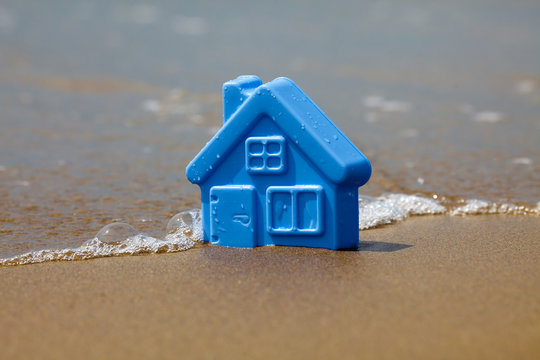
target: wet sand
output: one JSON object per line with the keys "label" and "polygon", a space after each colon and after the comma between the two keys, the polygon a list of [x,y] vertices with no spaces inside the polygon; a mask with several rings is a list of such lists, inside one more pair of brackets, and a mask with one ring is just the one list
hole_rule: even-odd
{"label": "wet sand", "polygon": [[294,359],[363,358],[384,359],[407,358],[483,359],[536,358],[540,357],[540,222],[537,216],[494,216],[458,217],[436,216],[413,218],[398,224],[361,232],[362,244],[359,252],[277,247],[240,250],[205,245],[180,253],[39,264],[0,269],[0,346],[4,358],[37,358],[48,359],[71,358],[168,358]]}

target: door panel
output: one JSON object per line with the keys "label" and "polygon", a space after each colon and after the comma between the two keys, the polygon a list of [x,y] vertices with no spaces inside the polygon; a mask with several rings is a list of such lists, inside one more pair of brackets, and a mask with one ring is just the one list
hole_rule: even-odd
{"label": "door panel", "polygon": [[210,201],[211,243],[220,245],[234,247],[251,248],[257,246],[256,237],[255,190],[253,186],[245,185],[229,185],[225,186],[216,186],[211,188],[210,193]]}

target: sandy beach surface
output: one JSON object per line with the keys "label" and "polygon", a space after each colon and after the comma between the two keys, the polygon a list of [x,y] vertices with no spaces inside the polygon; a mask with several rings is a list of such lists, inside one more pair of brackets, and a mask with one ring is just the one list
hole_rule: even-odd
{"label": "sandy beach surface", "polygon": [[271,247],[243,250],[205,245],[180,253],[52,263],[0,268],[0,345],[3,359],[115,358],[208,359],[400,359],[531,359],[540,357],[540,222],[537,216],[494,216],[458,217],[441,216],[413,218],[402,223],[361,232],[361,251],[333,251],[301,248]]}
{"label": "sandy beach surface", "polygon": [[[398,223],[360,231],[361,251],[331,251],[318,249],[271,247],[244,250],[201,245],[184,252],[0,267],[0,359],[540,359],[540,150],[538,138],[540,106],[540,2],[528,0],[500,1],[475,0],[435,2],[390,0],[369,2],[247,1],[7,1],[0,1],[0,262],[35,251],[85,247],[102,228],[121,221],[161,245],[178,213],[200,213],[200,190],[184,177],[185,167],[222,126],[222,83],[244,74],[258,75],[265,83],[281,75],[291,78],[371,161],[374,175],[360,191],[362,230],[393,219]],[[117,229],[117,250],[135,242]],[[198,228],[192,218],[188,228],[193,236]]]}

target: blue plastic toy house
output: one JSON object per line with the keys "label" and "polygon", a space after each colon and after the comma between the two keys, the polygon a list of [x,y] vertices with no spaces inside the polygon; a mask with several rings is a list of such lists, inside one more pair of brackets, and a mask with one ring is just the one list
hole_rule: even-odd
{"label": "blue plastic toy house", "polygon": [[264,85],[257,76],[241,76],[223,85],[223,126],[186,168],[186,174],[189,181],[200,186],[204,240],[218,245],[245,248],[268,245],[302,246],[335,249],[357,248],[359,240],[358,219],[358,188],[367,182],[371,174],[371,165],[363,154],[304,93],[294,82],[286,78],[278,78]]}

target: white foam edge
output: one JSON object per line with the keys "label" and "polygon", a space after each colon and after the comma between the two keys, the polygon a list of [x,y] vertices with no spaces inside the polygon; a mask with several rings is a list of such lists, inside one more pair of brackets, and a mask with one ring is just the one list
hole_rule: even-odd
{"label": "white foam edge", "polygon": [[[52,261],[59,261],[82,260],[95,258],[153,253],[175,252],[190,249],[203,238],[201,214],[200,209],[193,209],[183,213],[188,213],[192,219],[192,224],[181,223],[177,230],[161,239],[142,234],[138,234],[130,237],[118,244],[108,244],[94,238],[75,248],[59,249],[49,249],[34,251],[8,258],[0,259],[0,266],[19,265]],[[421,195],[399,194],[390,193],[377,197],[359,195],[359,230],[365,230],[382,225],[404,220],[410,216],[431,215],[441,215],[460,216],[490,214],[540,215],[540,201],[532,209],[525,206],[505,203],[497,203],[475,199],[462,201],[458,205],[447,208],[438,200]]]}
{"label": "white foam edge", "polygon": [[464,200],[462,205],[453,208],[448,211],[449,214],[455,216],[477,215],[488,214],[497,214],[520,215],[540,215],[540,202],[535,205],[537,206],[531,208],[526,206],[507,203],[498,203],[475,199],[468,200]]}
{"label": "white foam edge", "polygon": [[198,242],[202,240],[202,221],[200,215],[200,210],[195,209],[184,212],[191,216],[191,224],[182,222],[175,231],[168,234],[160,239],[141,233],[131,236],[116,244],[111,244],[101,241],[96,237],[87,241],[80,246],[75,248],[55,249],[48,249],[33,251],[0,260],[0,266],[18,265],[47,262],[50,261],[64,261],[83,260],[95,258],[142,254],[147,253],[157,253],[176,252],[186,250],[191,248]]}
{"label": "white foam edge", "polygon": [[359,229],[363,230],[403,220],[411,216],[426,215],[440,215],[444,214],[452,216],[460,216],[490,214],[525,215],[540,215],[540,202],[531,208],[526,206],[506,203],[499,203],[475,199],[466,200],[460,201],[457,205],[449,206],[445,206],[438,200],[421,195],[399,194],[386,194],[378,197],[362,196],[359,197]]}
{"label": "white foam edge", "polygon": [[436,200],[421,196],[404,194],[386,194],[375,198],[361,195],[359,198],[359,229],[364,230],[385,224],[389,224],[393,222],[403,220],[412,215],[442,214],[446,212],[446,208]]}

